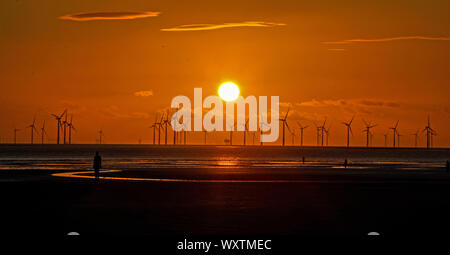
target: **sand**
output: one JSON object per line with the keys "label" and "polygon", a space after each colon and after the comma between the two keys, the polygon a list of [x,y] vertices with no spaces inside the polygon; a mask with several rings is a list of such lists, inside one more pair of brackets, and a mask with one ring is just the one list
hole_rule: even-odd
{"label": "sand", "polygon": [[[450,228],[450,175],[442,168],[419,170],[392,171],[389,167],[368,167],[363,170],[355,165],[348,169],[324,167],[274,168],[193,168],[154,169],[147,171],[140,169],[126,169],[102,174],[103,177],[140,178],[141,180],[123,180],[105,179],[98,182],[89,178],[73,178],[52,176],[56,171],[2,171],[0,190],[3,206],[0,215],[5,219],[1,231],[7,234],[37,233],[60,236],[72,231],[87,235],[232,235],[278,235],[336,236],[347,235],[362,236],[374,231],[387,236],[424,235],[438,235]],[[157,181],[143,179],[169,179],[192,180],[188,182]],[[93,173],[76,173],[82,176],[91,176]],[[242,182],[232,182],[228,180],[246,180]]]}

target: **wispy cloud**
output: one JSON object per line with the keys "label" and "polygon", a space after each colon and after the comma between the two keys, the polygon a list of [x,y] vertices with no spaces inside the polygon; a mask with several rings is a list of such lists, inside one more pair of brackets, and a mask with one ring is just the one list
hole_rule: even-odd
{"label": "wispy cloud", "polygon": [[118,119],[146,119],[150,118],[150,114],[149,114],[145,112],[128,112],[125,110],[120,109],[118,106],[114,105],[110,105],[99,109],[97,109],[98,113],[102,116],[109,118]]}
{"label": "wispy cloud", "polygon": [[382,42],[386,42],[404,40],[419,40],[440,41],[450,41],[450,37],[446,36],[435,37],[431,36],[401,36],[397,37],[380,38],[368,39],[353,39],[337,41],[333,41],[323,42],[323,44],[344,44],[361,43]]}
{"label": "wispy cloud", "polygon": [[340,48],[330,48],[326,50],[330,51],[346,51],[346,49]]}
{"label": "wispy cloud", "polygon": [[296,106],[313,107],[325,107],[348,106],[353,106],[376,107],[400,107],[400,104],[396,102],[388,101],[373,99],[364,99],[348,100],[344,99],[332,100],[321,100],[311,99],[313,100],[296,103],[295,104]]}
{"label": "wispy cloud", "polygon": [[306,107],[355,107],[359,108],[363,107],[367,108],[368,107],[380,107],[393,108],[400,107],[400,104],[396,102],[382,100],[372,99],[360,99],[348,100],[344,99],[330,100],[321,100],[311,99],[313,100],[296,103],[295,102],[295,106]]}
{"label": "wispy cloud", "polygon": [[212,30],[225,28],[242,27],[267,27],[284,26],[287,24],[279,23],[268,22],[252,21],[247,21],[245,22],[233,23],[211,24],[194,24],[182,25],[171,28],[164,28],[160,30],[163,31],[195,31]]}
{"label": "wispy cloud", "polygon": [[151,90],[146,90],[144,91],[138,91],[134,93],[135,96],[139,96],[144,97],[153,96],[153,91]]}
{"label": "wispy cloud", "polygon": [[152,17],[158,16],[161,12],[83,12],[85,13],[69,14],[59,17],[59,19],[67,20],[80,21],[104,20],[119,20],[132,19]]}

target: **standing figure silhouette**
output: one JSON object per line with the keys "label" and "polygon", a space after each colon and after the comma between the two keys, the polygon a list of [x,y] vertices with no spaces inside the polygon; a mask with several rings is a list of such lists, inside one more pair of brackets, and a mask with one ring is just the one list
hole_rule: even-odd
{"label": "standing figure silhouette", "polygon": [[97,180],[99,180],[100,173],[99,171],[101,168],[101,163],[102,159],[101,156],[100,156],[98,151],[97,150],[94,158],[93,165],[96,181]]}

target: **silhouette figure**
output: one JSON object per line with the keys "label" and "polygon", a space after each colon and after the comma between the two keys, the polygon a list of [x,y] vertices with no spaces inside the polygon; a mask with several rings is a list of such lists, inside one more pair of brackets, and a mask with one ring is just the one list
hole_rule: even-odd
{"label": "silhouette figure", "polygon": [[96,179],[99,180],[99,175],[100,175],[99,171],[101,168],[101,163],[102,159],[101,156],[100,156],[98,151],[97,151],[95,156],[94,158],[93,165],[95,176]]}
{"label": "silhouette figure", "polygon": [[446,162],[446,172],[448,173],[450,169],[450,163],[448,159]]}
{"label": "silhouette figure", "polygon": [[344,167],[347,168],[348,164],[348,162],[346,158],[344,162]]}
{"label": "silhouette figure", "polygon": [[302,163],[305,164],[305,157],[303,155],[302,159]]}

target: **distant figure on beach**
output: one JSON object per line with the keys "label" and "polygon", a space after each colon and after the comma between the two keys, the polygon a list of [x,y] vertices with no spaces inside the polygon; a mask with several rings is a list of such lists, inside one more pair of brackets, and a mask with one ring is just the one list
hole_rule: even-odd
{"label": "distant figure on beach", "polygon": [[346,158],[344,162],[344,167],[347,168],[348,164],[348,162]]}
{"label": "distant figure on beach", "polygon": [[100,156],[98,151],[97,150],[95,157],[94,156],[93,166],[95,174],[95,177],[98,181],[99,178],[99,174],[100,175],[99,171],[101,168],[101,163],[102,159],[101,156]]}
{"label": "distant figure on beach", "polygon": [[450,170],[450,163],[448,159],[446,162],[446,172],[448,173]]}

